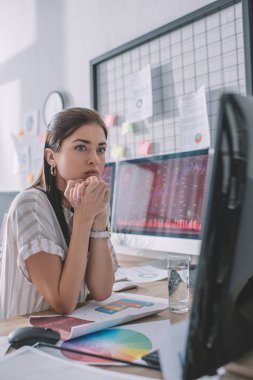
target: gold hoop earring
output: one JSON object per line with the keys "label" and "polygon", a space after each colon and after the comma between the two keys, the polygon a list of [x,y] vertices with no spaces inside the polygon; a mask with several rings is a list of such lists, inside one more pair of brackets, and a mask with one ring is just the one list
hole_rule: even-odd
{"label": "gold hoop earring", "polygon": [[50,172],[52,176],[56,176],[56,171],[57,173],[56,168],[55,166],[51,166],[50,168]]}

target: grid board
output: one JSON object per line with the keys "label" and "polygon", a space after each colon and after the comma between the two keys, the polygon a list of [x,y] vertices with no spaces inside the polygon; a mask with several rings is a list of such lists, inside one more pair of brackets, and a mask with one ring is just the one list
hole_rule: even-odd
{"label": "grid board", "polygon": [[[152,143],[152,154],[174,153],[180,151],[178,98],[186,94],[197,91],[201,86],[205,85],[209,123],[211,135],[211,145],[214,141],[220,94],[230,91],[246,94],[246,78],[242,2],[235,1],[224,8],[220,7],[214,12],[203,14],[195,20],[180,23],[184,18],[179,20],[171,29],[168,23],[169,31],[151,39],[144,36],[143,41],[118,53],[114,52],[105,59],[91,61],[94,94],[92,99],[94,106],[102,116],[108,114],[117,115],[117,124],[109,129],[107,160],[111,160],[110,153],[114,145],[123,146],[125,151],[124,156],[128,158],[139,157],[138,144],[143,141]],[[151,64],[153,107],[153,116],[135,123],[134,124],[134,131],[122,136],[121,129],[122,123],[126,121],[126,84],[129,76],[147,66]]]}

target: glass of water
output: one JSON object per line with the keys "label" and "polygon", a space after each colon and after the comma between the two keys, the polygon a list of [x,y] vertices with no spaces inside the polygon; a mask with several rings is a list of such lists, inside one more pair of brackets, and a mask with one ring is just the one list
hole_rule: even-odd
{"label": "glass of water", "polygon": [[189,267],[190,257],[188,256],[173,255],[168,257],[167,261],[168,273],[168,288],[169,306],[169,310],[173,312],[180,313],[187,312],[189,309]]}

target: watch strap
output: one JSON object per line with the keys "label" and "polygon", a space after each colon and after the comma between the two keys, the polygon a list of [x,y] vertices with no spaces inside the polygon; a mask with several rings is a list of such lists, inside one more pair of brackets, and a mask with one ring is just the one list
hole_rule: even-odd
{"label": "watch strap", "polygon": [[107,226],[105,231],[97,231],[91,230],[90,235],[91,238],[110,238],[111,236],[111,231],[109,226]]}

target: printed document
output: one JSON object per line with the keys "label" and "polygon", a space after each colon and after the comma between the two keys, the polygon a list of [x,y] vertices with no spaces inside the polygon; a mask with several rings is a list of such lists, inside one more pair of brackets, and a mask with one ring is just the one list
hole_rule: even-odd
{"label": "printed document", "polygon": [[76,310],[72,314],[65,316],[34,316],[30,317],[30,323],[34,326],[38,326],[50,328],[59,332],[62,340],[66,340],[71,339],[118,325],[160,312],[164,310],[168,307],[168,299],[160,298],[132,294],[130,293],[118,293],[101,302],[91,301],[84,306]]}

